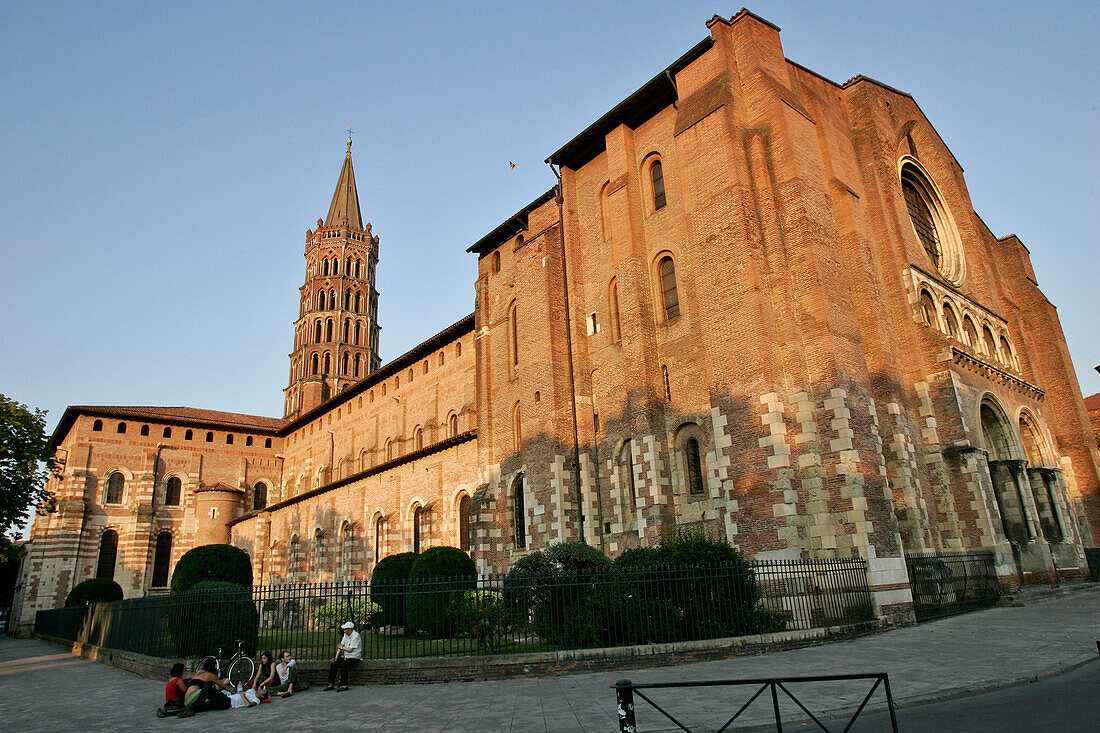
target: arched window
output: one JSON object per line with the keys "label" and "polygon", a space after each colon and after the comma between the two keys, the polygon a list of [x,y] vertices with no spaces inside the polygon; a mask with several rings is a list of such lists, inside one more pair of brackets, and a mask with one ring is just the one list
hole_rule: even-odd
{"label": "arched window", "polygon": [[346,342],[350,341],[351,329],[351,324],[350,319],[345,319],[343,325],[343,341]]}
{"label": "arched window", "polygon": [[666,204],[665,186],[664,181],[662,164],[660,160],[655,160],[651,166],[651,177],[653,189],[653,201],[655,211],[663,208]]}
{"label": "arched window", "polygon": [[690,493],[695,494],[701,494],[705,492],[703,479],[704,471],[699,441],[694,437],[689,437],[684,441],[682,455],[684,460],[687,486]]}
{"label": "arched window", "polygon": [[214,436],[213,432],[208,431],[206,434],[205,439],[206,442],[211,443],[214,441]]}
{"label": "arched window", "polygon": [[609,207],[610,207],[609,196],[610,182],[605,182],[600,191],[598,204],[599,208],[599,218],[601,239],[606,241],[611,238],[610,214]]}
{"label": "arched window", "polygon": [[354,307],[353,309],[355,313],[361,313],[361,295],[358,291],[354,295]]}
{"label": "arched window", "polygon": [[328,295],[329,308],[332,310],[335,310],[337,306],[336,294],[334,289],[330,289]]}
{"label": "arched window", "polygon": [[911,221],[920,241],[933,264],[938,269],[941,262],[940,236],[937,230],[930,208],[912,179],[903,176],[902,186],[905,199]]}
{"label": "arched window", "polygon": [[253,436],[250,435],[246,437],[246,446],[251,447],[253,444]]}
{"label": "arched window", "polygon": [[93,422],[92,431],[98,432],[103,430],[103,420],[97,419]]}
{"label": "arched window", "polygon": [[992,358],[999,359],[998,350],[998,342],[991,329],[988,325],[983,325],[982,332],[984,339],[984,347],[983,351]]}
{"label": "arched window", "polygon": [[326,257],[322,262],[322,275],[326,277],[329,273],[329,261]]}
{"label": "arched window", "polygon": [[168,479],[166,483],[164,504],[167,506],[179,506],[181,502],[182,490],[182,482],[179,477],[173,476]]}
{"label": "arched window", "polygon": [[347,257],[345,263],[345,274],[349,276],[352,274],[352,261],[350,257]]}
{"label": "arched window", "polygon": [[518,365],[518,335],[517,310],[515,302],[513,301],[508,312],[508,339],[509,361],[510,366],[514,367]]}
{"label": "arched window", "polygon": [[520,451],[522,443],[521,424],[521,407],[518,400],[514,405],[512,411],[512,445],[514,451]]}
{"label": "arched window", "polygon": [[462,344],[461,342],[457,342],[455,348],[455,354],[456,358],[461,357],[462,353]]}
{"label": "arched window", "polygon": [[361,332],[361,322],[357,321],[354,326],[354,335],[353,342],[356,346],[360,344]]}
{"label": "arched window", "polygon": [[233,434],[227,434],[226,437],[226,444],[231,446],[234,442],[234,438]]}
{"label": "arched window", "polygon": [[334,324],[332,318],[326,320],[326,341],[329,342],[333,341],[334,333]]}
{"label": "arched window", "polygon": [[349,373],[349,367],[350,353],[345,351],[342,357],[341,374],[346,375]]}
{"label": "arched window", "polygon": [[265,441],[265,448],[271,448],[272,446],[272,442],[271,438],[266,438]]}
{"label": "arched window", "polygon": [[613,342],[617,342],[621,340],[621,333],[619,309],[619,303],[617,289],[617,279],[613,278],[610,283],[608,289],[608,297],[609,319],[611,330],[611,338]]}
{"label": "arched window", "polygon": [[512,501],[514,520],[514,526],[515,534],[514,541],[516,549],[526,549],[527,545],[527,539],[526,518],[524,502],[524,497],[523,476],[517,477],[513,484]]}
{"label": "arched window", "polygon": [[146,424],[141,427],[139,432],[141,436],[148,436],[150,433],[150,427]]}
{"label": "arched window", "polygon": [[122,473],[118,472],[112,472],[108,478],[107,487],[104,504],[119,504],[123,502],[125,479]]}
{"label": "arched window", "polygon": [[448,419],[448,429],[449,437],[457,437],[458,433],[458,418],[457,414],[452,413]]}
{"label": "arched window", "polygon": [[1020,457],[1015,451],[1011,431],[1002,415],[1002,411],[987,400],[980,405],[980,421],[984,446],[988,454],[987,464],[994,490],[995,499],[1001,514],[1002,524],[1005,534],[1010,541],[1022,544],[1032,539],[1032,531],[1026,515],[1014,470]]}
{"label": "arched window", "polygon": [[361,356],[359,353],[355,353],[353,361],[353,377],[360,377],[360,366]]}
{"label": "arched window", "polygon": [[321,319],[317,319],[315,322],[315,334],[314,341],[319,344],[322,340],[323,334],[323,325]]}
{"label": "arched window", "polygon": [[287,565],[287,570],[290,582],[297,582],[301,569],[300,544],[298,534],[293,534],[288,542]]}
{"label": "arched window", "polygon": [[947,334],[952,338],[957,340],[961,340],[959,330],[958,321],[954,310],[951,305],[945,302],[942,311],[944,323],[947,330]]}
{"label": "arched window", "polygon": [[344,310],[350,310],[351,306],[351,293],[350,289],[346,289],[344,295]]}
{"label": "arched window", "polygon": [[423,510],[421,506],[417,505],[413,510],[412,533],[413,537],[412,548],[412,553],[419,553],[421,549],[421,526]]}
{"label": "arched window", "polygon": [[375,522],[374,530],[375,538],[374,546],[375,548],[375,556],[376,562],[382,559],[384,555],[386,542],[385,519],[383,516],[378,516]]}
{"label": "arched window", "polygon": [[127,426],[125,422],[118,422],[116,429],[117,434],[126,434]]}
{"label": "arched window", "polygon": [[910,220],[917,238],[933,265],[951,282],[957,286],[961,283],[965,270],[959,237],[950,214],[934,184],[915,159],[908,158],[902,166],[900,175],[902,191]]}
{"label": "arched window", "polygon": [[331,356],[329,352],[325,352],[323,362],[323,367],[322,371],[324,375],[330,374],[331,370]]}
{"label": "arched window", "polygon": [[173,542],[171,532],[163,531],[157,535],[153,566],[151,585],[155,588],[162,588],[168,585],[172,546]]}
{"label": "arched window", "polygon": [[163,429],[162,436],[165,438],[171,438],[172,436],[172,430],[170,427],[166,427]]}
{"label": "arched window", "polygon": [[459,518],[459,548],[469,553],[472,547],[471,521],[470,512],[470,497],[467,495],[463,495],[459,502],[458,512]]}
{"label": "arched window", "polygon": [[311,357],[311,374],[316,375],[319,373],[319,358],[317,353],[313,353]]}
{"label": "arched window", "polygon": [[257,482],[253,489],[253,510],[258,511],[264,509],[267,504],[267,499],[268,489],[265,483],[261,482]]}
{"label": "arched window", "polygon": [[414,379],[415,373],[414,369],[410,368],[408,371],[408,382],[411,383]]}
{"label": "arched window", "polygon": [[967,344],[975,351],[980,351],[981,349],[979,338],[974,324],[969,315],[963,316],[963,332],[965,336]]}
{"label": "arched window", "polygon": [[394,446],[391,439],[387,439],[384,445],[384,454],[387,461],[393,460],[395,456]]}
{"label": "arched window", "polygon": [[635,520],[637,501],[632,453],[632,442],[628,439],[623,445],[618,456],[619,484],[620,489],[624,522]]}
{"label": "arched window", "polygon": [[414,431],[414,441],[415,449],[419,450],[423,449],[424,445],[423,435],[423,431],[421,427],[417,426]]}
{"label": "arched window", "polygon": [[193,438],[193,432],[190,428],[185,431],[184,439],[188,441],[192,440]]}
{"label": "arched window", "polygon": [[1064,527],[1056,499],[1056,487],[1054,473],[1046,468],[1053,461],[1048,461],[1043,441],[1029,414],[1025,412],[1020,415],[1019,428],[1020,436],[1028,463],[1026,474],[1039,516],[1039,524],[1045,538],[1050,542],[1061,542],[1064,538]]}
{"label": "arched window", "polygon": [[325,306],[326,302],[325,292],[322,290],[318,291],[317,298],[317,306],[318,310],[325,310]]}
{"label": "arched window", "polygon": [[501,268],[501,258],[499,250],[495,250],[492,254],[490,260],[490,271],[494,274],[499,273]]}
{"label": "arched window", "polygon": [[935,328],[937,325],[937,319],[936,315],[937,311],[934,301],[930,293],[926,290],[922,290],[920,297],[921,316],[924,323]]}
{"label": "arched window", "polygon": [[342,528],[341,537],[341,562],[345,574],[353,568],[354,564],[354,560],[355,536],[354,527],[351,523],[345,522]]}
{"label": "arched window", "polygon": [[369,466],[369,455],[367,449],[364,448],[360,454],[359,463],[359,467],[360,471],[366,470]]}
{"label": "arched window", "polygon": [[325,558],[324,535],[322,528],[316,528],[313,535],[311,551],[311,555],[313,575],[316,576],[325,570]]}
{"label": "arched window", "polygon": [[117,552],[118,540],[118,535],[116,531],[112,529],[106,529],[101,536],[100,549],[97,563],[96,578],[114,579]]}
{"label": "arched window", "polygon": [[361,261],[356,259],[354,267],[354,277],[359,278],[360,276]]}
{"label": "arched window", "polygon": [[672,320],[680,315],[680,311],[674,262],[670,256],[664,256],[659,263],[659,271],[661,284],[663,308],[666,320]]}
{"label": "arched window", "polygon": [[1010,344],[1006,336],[1002,334],[1000,340],[1002,359],[1005,364],[1011,367],[1015,365],[1015,357]]}

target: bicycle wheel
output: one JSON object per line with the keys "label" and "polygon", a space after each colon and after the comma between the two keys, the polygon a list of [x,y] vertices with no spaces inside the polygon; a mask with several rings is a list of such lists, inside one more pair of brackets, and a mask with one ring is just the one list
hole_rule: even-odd
{"label": "bicycle wheel", "polygon": [[255,665],[251,658],[247,657],[243,657],[235,660],[229,665],[228,677],[233,688],[239,688],[246,684],[253,678],[255,671]]}

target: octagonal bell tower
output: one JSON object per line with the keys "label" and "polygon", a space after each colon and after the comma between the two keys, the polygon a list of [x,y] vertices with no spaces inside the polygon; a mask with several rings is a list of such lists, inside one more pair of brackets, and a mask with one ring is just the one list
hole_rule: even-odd
{"label": "octagonal bell tower", "polygon": [[378,295],[375,285],[379,238],[371,233],[371,224],[362,222],[351,156],[352,140],[348,138],[345,158],[327,216],[324,220],[318,218],[316,230],[307,230],[305,251],[306,271],[304,284],[301,288],[299,316],[295,324],[289,383],[285,391],[285,417],[301,415],[362,378],[379,367],[378,345],[380,328],[377,322]]}

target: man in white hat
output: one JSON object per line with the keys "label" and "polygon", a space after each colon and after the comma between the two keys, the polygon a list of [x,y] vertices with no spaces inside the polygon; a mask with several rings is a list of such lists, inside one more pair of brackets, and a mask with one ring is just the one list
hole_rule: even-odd
{"label": "man in white hat", "polygon": [[[349,669],[354,668],[362,660],[362,642],[360,634],[355,630],[354,622],[348,621],[341,625],[343,635],[337,648],[336,653],[330,665],[328,684],[323,690],[327,691],[335,689],[339,691],[348,691]],[[340,687],[335,687],[337,670],[340,675]]]}

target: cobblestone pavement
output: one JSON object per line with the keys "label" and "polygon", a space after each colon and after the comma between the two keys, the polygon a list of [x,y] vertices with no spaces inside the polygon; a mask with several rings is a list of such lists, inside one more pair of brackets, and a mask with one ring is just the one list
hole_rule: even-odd
{"label": "cobblestone pavement", "polygon": [[[465,731],[617,731],[613,682],[624,677],[640,683],[778,676],[888,672],[896,700],[903,706],[993,690],[1061,673],[1096,659],[1100,627],[1100,583],[1068,593],[1029,601],[1025,607],[1000,607],[843,642],[767,654],[657,668],[488,682],[362,686],[343,693],[312,690],[251,709],[202,713],[188,720],[154,718],[154,710],[163,700],[163,684],[79,658],[47,644],[31,640],[0,638],[0,728],[11,731],[189,730],[210,729],[270,730]],[[748,688],[713,687],[654,691],[653,698],[693,729],[716,730],[749,696]],[[805,700],[812,710],[828,712],[856,705],[870,685],[808,687]],[[644,703],[638,705],[639,731],[671,730],[673,726]],[[750,709],[749,723],[763,723],[770,714],[769,701],[761,698]],[[796,711],[790,703],[783,708],[794,720]],[[898,718],[906,731],[904,708]]]}

